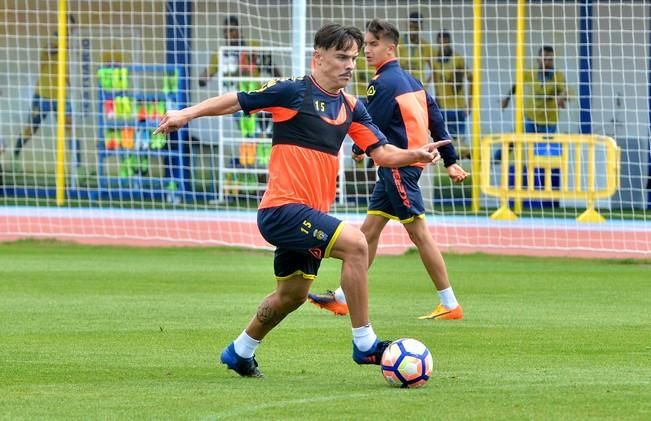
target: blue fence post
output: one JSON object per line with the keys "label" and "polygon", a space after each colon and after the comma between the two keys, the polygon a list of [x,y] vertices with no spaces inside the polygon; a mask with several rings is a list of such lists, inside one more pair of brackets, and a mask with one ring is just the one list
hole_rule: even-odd
{"label": "blue fence post", "polygon": [[592,6],[593,0],[581,0],[579,8],[580,12],[579,53],[579,96],[580,118],[580,134],[588,134],[592,133],[591,98],[591,87],[592,79],[591,75],[592,69],[592,15],[593,11]]}
{"label": "blue fence post", "polygon": [[[192,19],[193,0],[168,0],[166,6],[166,57],[167,65],[179,69],[177,103],[179,109],[187,107],[189,103],[189,83],[191,59]],[[166,175],[177,181],[182,192],[191,192],[191,183],[189,146],[189,133],[187,128],[170,135],[170,147],[175,148],[179,154],[171,154],[166,166]]]}

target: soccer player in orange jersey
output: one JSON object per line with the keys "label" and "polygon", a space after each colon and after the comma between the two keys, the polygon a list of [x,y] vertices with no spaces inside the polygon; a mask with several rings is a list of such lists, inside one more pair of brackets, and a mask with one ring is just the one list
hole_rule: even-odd
{"label": "soccer player in orange jersey", "polygon": [[[429,133],[435,139],[451,139],[445,128],[442,115],[435,101],[423,88],[422,84],[402,68],[396,59],[395,53],[399,38],[398,30],[389,23],[373,19],[367,27],[364,50],[368,63],[375,68],[376,72],[367,90],[368,100],[367,109],[373,121],[387,137],[389,143],[403,150],[414,150],[429,142]],[[373,263],[381,233],[390,219],[398,220],[402,223],[419,252],[422,261],[437,290],[440,302],[433,310],[419,319],[462,319],[463,311],[456,299],[449,281],[446,266],[438,247],[429,230],[424,217],[425,209],[418,181],[425,163],[418,163],[398,168],[375,161],[378,167],[378,177],[368,208],[368,213],[361,228],[369,245],[369,266]],[[346,314],[348,310],[346,303],[347,294],[341,289],[321,294],[308,294],[311,302],[336,314]],[[450,144],[440,149],[449,177],[456,182],[462,182],[468,174],[456,162],[455,148]],[[364,151],[359,150],[356,154],[363,155]]]}
{"label": "soccer player in orange jersey", "polygon": [[381,356],[389,341],[379,341],[369,321],[367,280],[368,246],[362,231],[328,214],[335,197],[339,150],[346,135],[350,135],[359,148],[381,165],[389,167],[399,167],[416,163],[436,162],[439,158],[437,148],[450,142],[446,141],[425,144],[419,148],[404,150],[392,146],[373,123],[362,104],[342,91],[351,79],[357,56],[364,38],[357,28],[331,24],[321,28],[315,35],[312,76],[272,81],[256,91],[232,93],[209,99],[186,109],[168,112],[161,121],[156,133],[167,133],[184,126],[192,119],[204,116],[215,116],[239,112],[252,113],[263,110],[272,113],[274,124],[269,170],[269,184],[258,209],[258,227],[263,237],[276,247],[274,267],[277,282],[275,290],[263,300],[245,330],[221,354],[221,362],[242,376],[261,377],[254,353],[261,340],[290,313],[303,304],[323,258],[332,257],[342,260],[342,286],[348,299],[353,338],[353,360],[359,364],[380,364]]}

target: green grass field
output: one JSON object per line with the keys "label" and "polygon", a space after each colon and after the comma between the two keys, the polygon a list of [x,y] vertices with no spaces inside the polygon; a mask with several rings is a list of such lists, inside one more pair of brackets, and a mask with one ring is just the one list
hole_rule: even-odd
{"label": "green grass field", "polygon": [[[392,389],[384,382],[377,367],[357,366],[351,360],[351,336],[348,318],[335,317],[306,303],[266,339],[256,354],[266,379],[241,379],[217,363],[221,349],[240,333],[261,300],[274,286],[271,253],[207,248],[167,248],[161,249],[90,247],[51,242],[0,243],[0,419],[80,418],[95,419],[415,419],[651,419],[651,262],[544,259],[474,255],[446,255],[452,280],[467,317],[461,321],[436,322],[415,320],[437,302],[417,255],[379,258],[370,274],[371,314],[376,332],[383,338],[414,337],[429,345],[437,367],[427,387],[413,390]],[[335,260],[325,262],[314,289],[335,288],[340,264]]]}

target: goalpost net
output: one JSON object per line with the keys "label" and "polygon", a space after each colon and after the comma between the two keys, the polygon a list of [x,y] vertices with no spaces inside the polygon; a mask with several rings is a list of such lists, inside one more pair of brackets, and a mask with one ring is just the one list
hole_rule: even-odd
{"label": "goalpost net", "polygon": [[[115,2],[68,0],[65,12],[68,33],[65,89],[67,125],[62,140],[57,135],[57,64],[59,60],[59,2],[40,0],[0,0],[0,50],[0,151],[0,238],[53,237],[83,241],[155,244],[203,244],[269,248],[255,227],[255,209],[266,187],[272,123],[266,114],[198,119],[170,139],[152,134],[164,112],[233,90],[255,90],[268,79],[297,76],[296,69],[309,68],[314,32],[329,21],[361,28],[373,17],[388,20],[399,28],[398,60],[437,99],[460,158],[458,163],[472,175],[463,184],[454,184],[443,166],[428,167],[420,178],[428,222],[437,241],[446,250],[646,257],[651,256],[649,135],[651,108],[650,1],[427,1],[377,0],[280,1],[126,0]],[[352,162],[349,138],[341,150],[337,197],[332,212],[355,225],[364,219],[376,172],[367,162]],[[404,251],[412,245],[401,224],[390,222],[380,242],[380,252]],[[592,201],[604,223],[576,221],[589,205],[583,190],[605,191],[614,170],[617,183],[614,193]],[[575,146],[553,152],[554,145],[582,144],[579,135],[611,137],[617,146],[618,166],[601,142],[592,150]],[[347,91],[362,98],[374,73],[360,54],[355,75]],[[511,133],[538,132],[538,139],[521,145]],[[504,206],[514,211],[514,220],[498,219]],[[56,177],[58,165],[66,170],[63,184]],[[480,187],[487,183],[497,186],[499,193]],[[486,143],[492,145],[484,156],[479,152]]]}

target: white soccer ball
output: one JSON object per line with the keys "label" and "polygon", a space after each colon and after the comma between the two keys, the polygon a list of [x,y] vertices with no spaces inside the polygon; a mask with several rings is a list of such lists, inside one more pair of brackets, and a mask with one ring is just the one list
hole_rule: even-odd
{"label": "white soccer ball", "polygon": [[414,388],[424,386],[430,378],[433,367],[433,360],[430,352],[425,345],[416,339],[408,338],[402,338],[391,343],[387,348],[383,354],[381,364],[381,371],[386,381],[392,386],[406,388]]}

